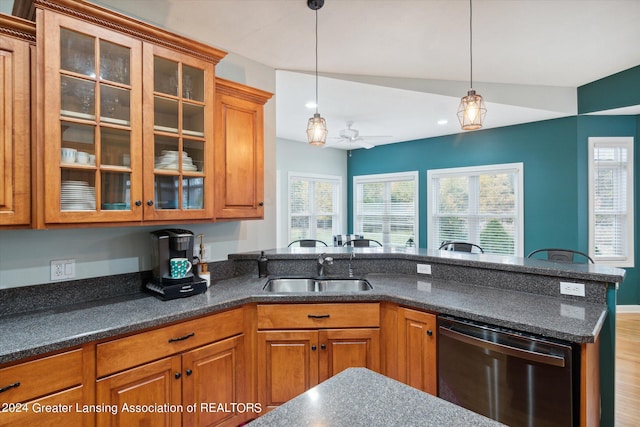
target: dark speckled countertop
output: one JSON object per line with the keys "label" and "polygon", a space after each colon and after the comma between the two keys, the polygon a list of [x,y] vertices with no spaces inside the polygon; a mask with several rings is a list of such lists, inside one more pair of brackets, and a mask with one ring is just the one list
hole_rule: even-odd
{"label": "dark speckled countertop", "polygon": [[350,368],[336,375],[250,423],[251,427],[270,426],[375,426],[400,426],[449,427],[460,426],[491,427],[504,425],[441,399],[364,368]]}
{"label": "dark speckled countertop", "polygon": [[578,299],[565,299],[519,291],[480,286],[412,274],[370,273],[365,276],[374,287],[372,291],[339,293],[300,293],[274,294],[262,290],[267,279],[248,274],[215,282],[206,293],[178,300],[162,301],[140,292],[82,303],[55,306],[50,308],[0,317],[0,364],[92,341],[240,306],[244,303],[390,301],[407,306],[460,317],[574,342],[592,342],[599,332],[607,312],[605,302],[589,302]]}

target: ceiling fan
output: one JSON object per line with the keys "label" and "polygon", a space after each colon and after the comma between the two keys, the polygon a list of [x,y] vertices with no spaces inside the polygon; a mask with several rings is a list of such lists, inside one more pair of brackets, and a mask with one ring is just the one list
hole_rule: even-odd
{"label": "ceiling fan", "polygon": [[358,130],[352,128],[354,121],[347,121],[346,124],[347,128],[341,130],[338,137],[331,137],[329,138],[338,142],[345,142],[364,148],[369,149],[375,146],[370,141],[377,140],[382,140],[387,139],[392,137],[385,135],[368,136],[360,135]]}

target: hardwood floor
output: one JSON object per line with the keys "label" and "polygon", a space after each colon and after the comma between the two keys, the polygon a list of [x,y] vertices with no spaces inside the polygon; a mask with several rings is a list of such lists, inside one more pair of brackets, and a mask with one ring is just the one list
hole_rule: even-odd
{"label": "hardwood floor", "polygon": [[617,313],[616,322],[616,368],[615,411],[616,427],[638,426],[640,418],[640,313]]}

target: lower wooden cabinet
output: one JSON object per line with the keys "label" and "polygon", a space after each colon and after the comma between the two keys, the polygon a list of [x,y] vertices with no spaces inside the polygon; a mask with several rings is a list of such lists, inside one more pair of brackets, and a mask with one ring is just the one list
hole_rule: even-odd
{"label": "lower wooden cabinet", "polygon": [[244,337],[242,335],[230,338],[178,355],[153,362],[109,376],[98,381],[96,391],[97,401],[104,406],[105,412],[98,414],[98,426],[219,426],[236,425],[243,421],[245,410],[241,413],[236,410],[238,403],[246,403],[248,399],[245,385],[246,381],[244,367]]}
{"label": "lower wooden cabinet", "polygon": [[105,406],[107,410],[97,415],[97,426],[225,426],[237,425],[254,414],[245,407],[252,402],[248,390],[249,379],[247,375],[246,364],[244,324],[244,310],[240,308],[187,321],[108,341],[97,345],[97,366],[96,401]]}
{"label": "lower wooden cabinet", "polygon": [[0,369],[0,387],[3,391],[0,395],[0,426],[48,426],[74,425],[93,426],[93,413],[82,411],[85,406],[93,403],[93,389],[91,376],[94,368],[94,354],[90,345],[85,348],[79,348]]}
{"label": "lower wooden cabinet", "polygon": [[[321,382],[349,367],[365,367],[380,373],[380,343],[379,310],[378,304],[312,304],[266,305],[258,306],[258,327],[263,329],[287,327],[289,329],[257,330],[257,381],[258,399],[265,411],[275,408]],[[340,328],[340,322],[344,322],[349,328]],[[318,329],[308,329],[311,324],[315,324]],[[355,317],[353,312],[363,314]],[[302,326],[306,329],[294,329]]]}
{"label": "lower wooden cabinet", "polygon": [[96,399],[106,410],[97,415],[97,426],[180,426],[182,414],[180,410],[181,398],[181,363],[179,355],[146,364],[108,377],[98,381],[96,387]]}
{"label": "lower wooden cabinet", "polygon": [[433,395],[437,395],[437,319],[435,315],[428,313],[402,307],[398,309],[397,333],[398,365],[398,379],[409,385]]}
{"label": "lower wooden cabinet", "polygon": [[253,412],[243,405],[251,403],[248,392],[244,352],[244,336],[240,335],[188,352],[182,356],[183,377],[182,382],[182,401],[184,407],[190,406],[197,409],[192,412],[186,411],[183,415],[183,426],[235,426],[244,421],[246,413],[251,416]]}

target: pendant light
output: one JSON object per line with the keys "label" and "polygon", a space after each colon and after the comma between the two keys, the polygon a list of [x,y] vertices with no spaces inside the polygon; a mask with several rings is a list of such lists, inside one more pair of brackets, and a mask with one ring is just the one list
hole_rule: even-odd
{"label": "pendant light", "polygon": [[307,0],[307,4],[309,8],[315,11],[315,83],[316,110],[314,115],[308,121],[307,129],[306,131],[309,144],[315,146],[321,146],[325,144],[328,132],[325,119],[321,117],[318,111],[318,10],[324,5],[324,0]]}
{"label": "pendant light", "polygon": [[457,113],[460,124],[463,130],[474,130],[482,128],[482,126],[486,113],[486,109],[483,98],[473,89],[473,67],[472,44],[472,0],[469,0],[469,13],[470,18],[469,22],[470,34],[470,89],[466,96],[462,97]]}

